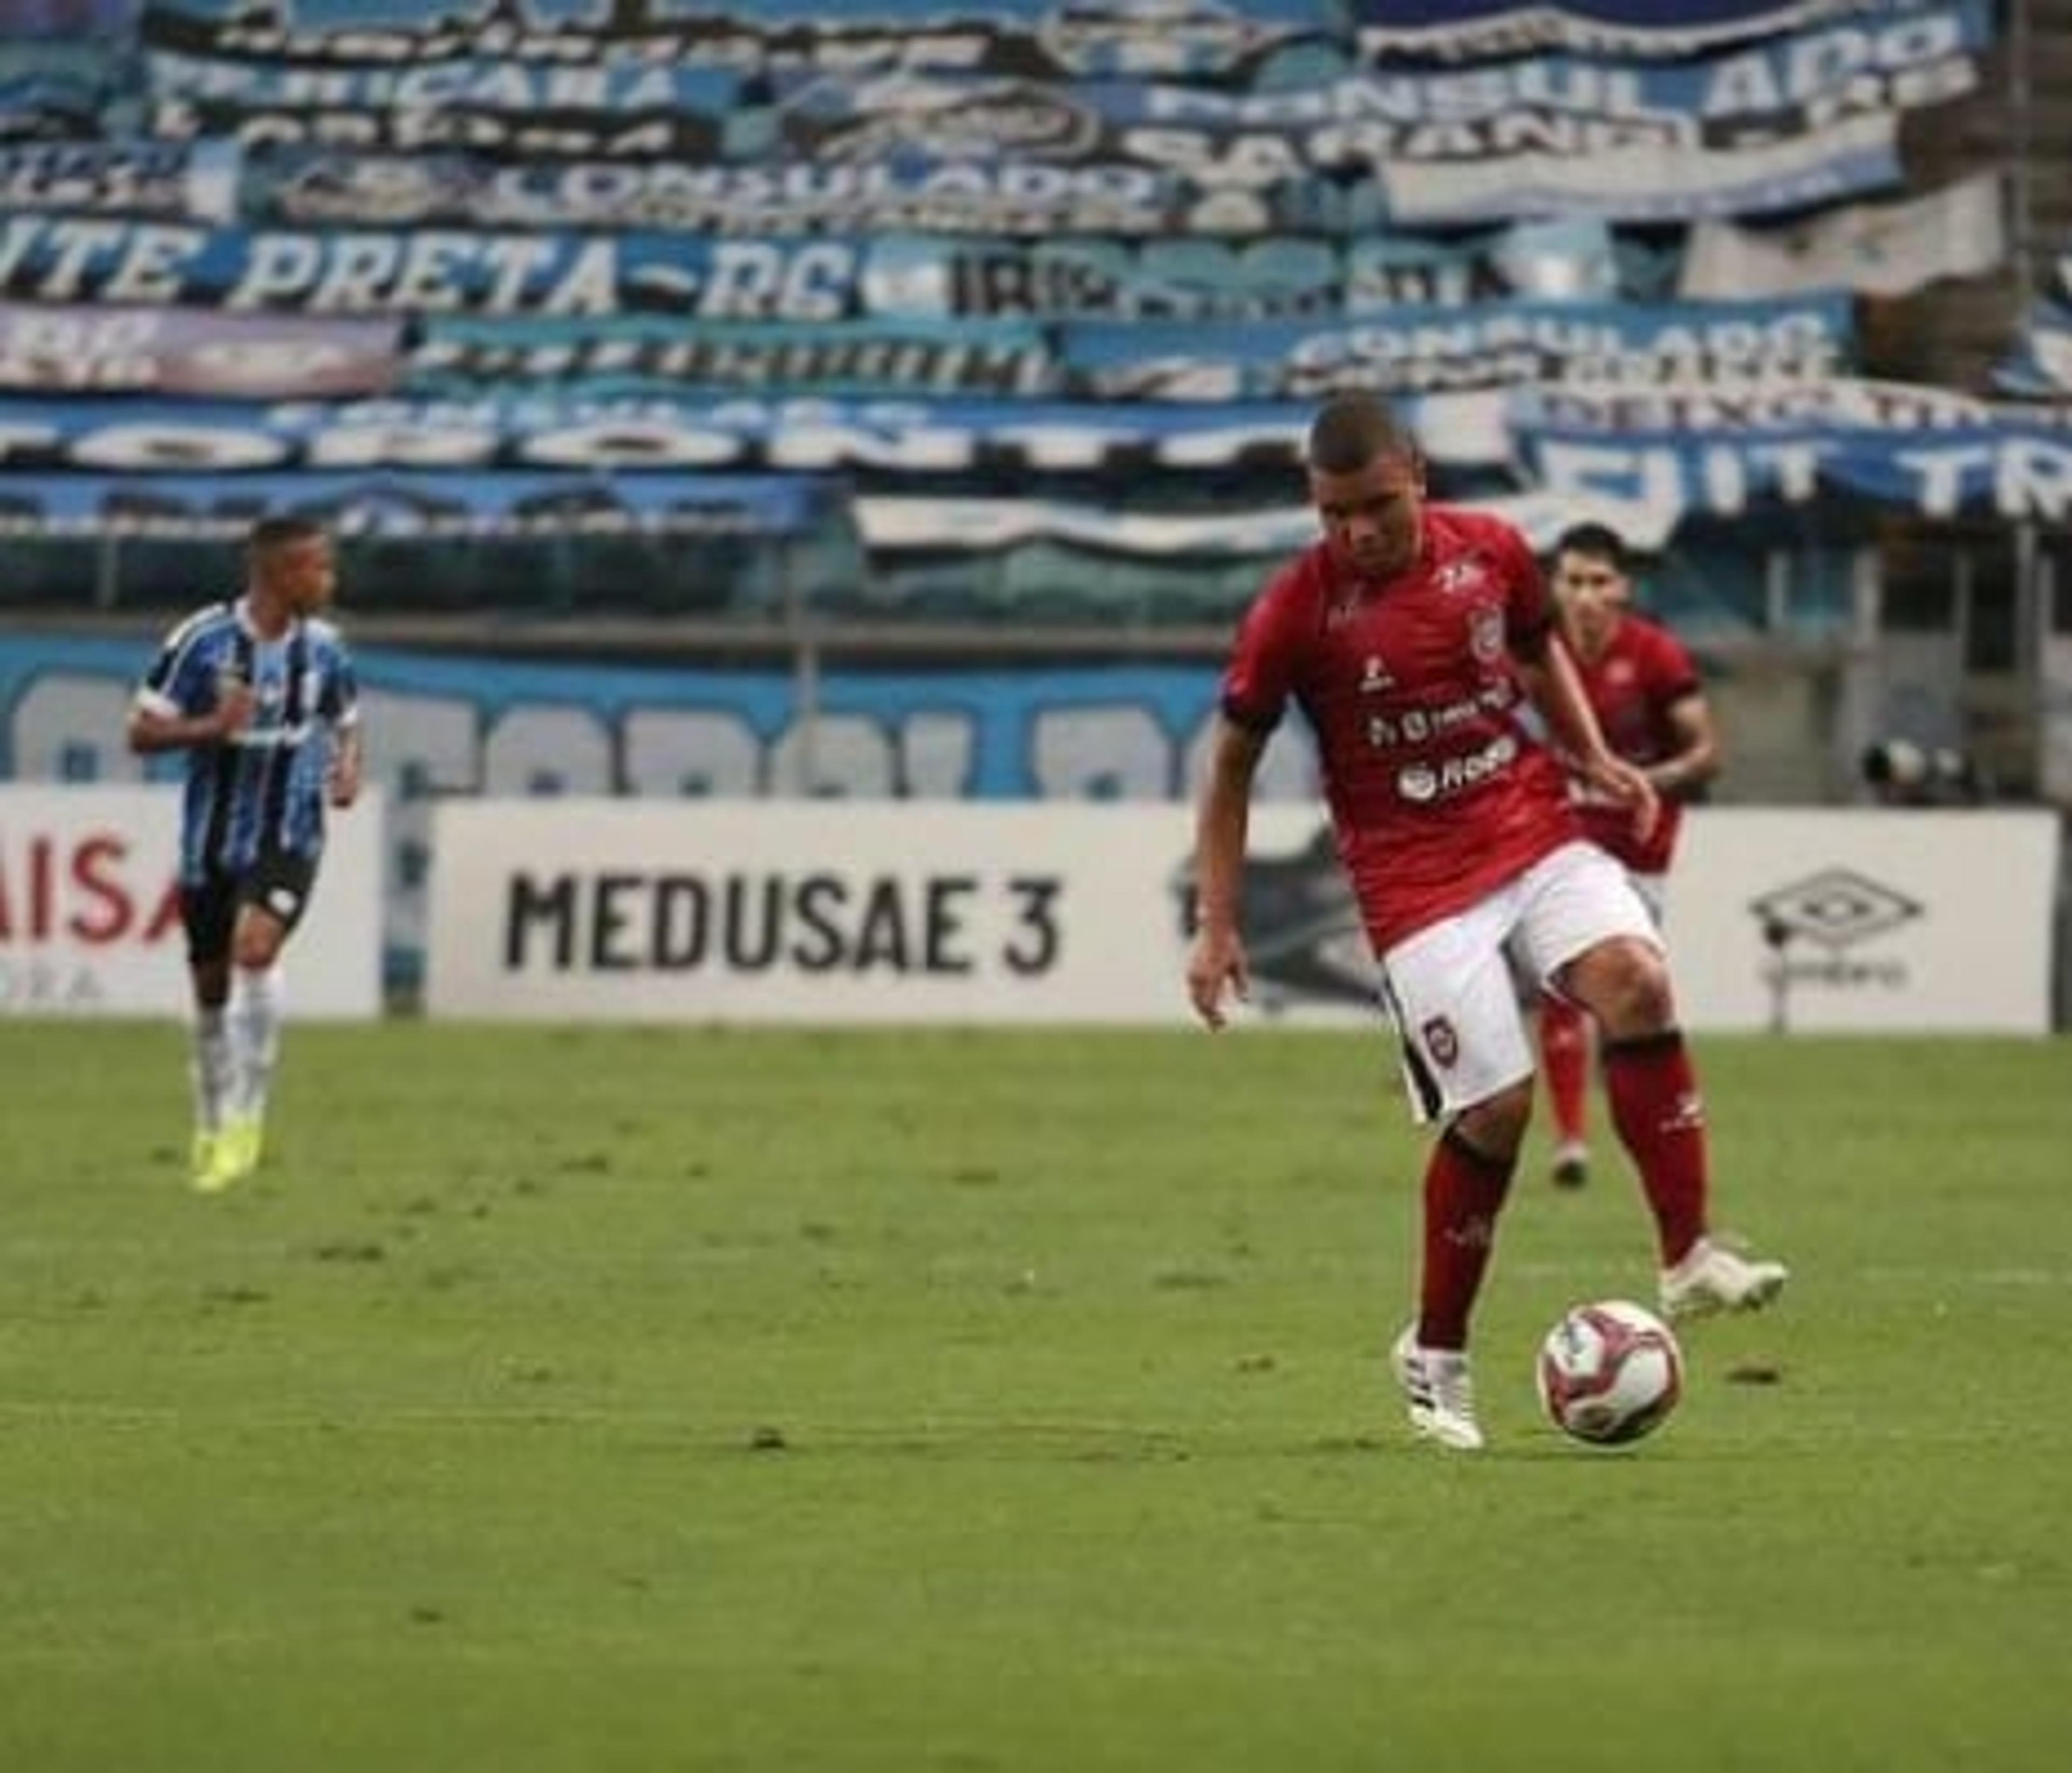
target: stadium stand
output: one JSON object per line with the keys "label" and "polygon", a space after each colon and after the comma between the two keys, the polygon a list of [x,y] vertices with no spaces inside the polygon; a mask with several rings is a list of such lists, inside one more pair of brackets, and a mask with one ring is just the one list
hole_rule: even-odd
{"label": "stadium stand", "polygon": [[[1205,658],[1271,558],[1306,531],[1293,450],[1309,401],[1334,385],[1386,387],[1412,410],[1444,494],[1498,503],[1543,538],[1577,515],[1610,517],[1655,554],[1649,594],[1725,672],[1793,681],[1819,732],[1790,731],[1747,792],[1836,793],[1859,742],[1901,715],[1928,740],[1990,738],[2004,781],[2043,788],[2038,723],[2066,491],[2047,255],[2072,229],[2056,113],[2035,92],[2072,61],[2072,7],[2042,0],[1715,0],[1682,6],[1401,0],[1011,0],[960,10],[920,0],[51,0],[7,8],[0,60],[0,421],[5,611],[134,627],[233,569],[232,540],[259,507],[319,510],[345,537],[355,619],[376,639],[570,648],[610,631],[647,649],[785,656],[804,622],[836,652]],[[2001,687],[1967,701],[1951,654]]]}

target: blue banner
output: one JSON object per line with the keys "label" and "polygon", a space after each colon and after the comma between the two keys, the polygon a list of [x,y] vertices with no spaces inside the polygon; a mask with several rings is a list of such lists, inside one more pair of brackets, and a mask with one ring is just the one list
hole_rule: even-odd
{"label": "blue banner", "polygon": [[182,143],[139,141],[55,141],[0,145],[0,210],[14,216],[31,212],[231,223],[236,220],[240,195],[240,154],[233,145],[219,142]]}
{"label": "blue banner", "polygon": [[235,315],[179,308],[0,304],[0,389],[80,393],[151,393],[261,400],[361,397],[390,393],[399,372],[403,323],[398,319]]}
{"label": "blue banner", "polygon": [[351,536],[430,537],[656,533],[776,541],[815,536],[845,521],[846,496],[839,482],[800,475],[658,475],[609,476],[576,472],[392,474],[315,472],[203,475],[8,475],[0,479],[0,533],[16,537],[76,535],[215,539],[239,536],[259,516],[286,512],[317,517]]}
{"label": "blue banner", "polygon": [[139,0],[10,0],[0,12],[0,39],[121,39],[134,30]]}
{"label": "blue banner", "polygon": [[513,397],[469,401],[380,401],[249,406],[211,403],[0,401],[0,471],[84,467],[114,474],[308,469],[574,467],[620,472],[751,467],[812,472],[865,468],[923,477],[967,475],[981,465],[1057,472],[1295,467],[1312,409],[1305,404],[1246,403],[1198,409],[1111,402],[557,400]]}
{"label": "blue banner", "polygon": [[1994,367],[1994,385],[2007,393],[2031,398],[2062,399],[2072,393],[2072,308],[2056,301],[2037,301],[2031,306],[2008,354]]}
{"label": "blue banner", "polygon": [[671,313],[704,319],[831,320],[854,311],[865,254],[861,245],[838,241],[714,241],[676,234],[565,235],[446,231],[311,231],[208,229],[28,216],[0,221],[0,296],[38,302],[117,302],[331,314],[455,313],[602,315],[623,312]]}
{"label": "blue banner", "polygon": [[1558,48],[1624,56],[1675,58],[1838,19],[1893,10],[1893,0],[1679,0],[1671,6],[1656,0],[1346,0],[1359,47],[1370,58],[1401,56],[1445,61],[1476,60]]}
{"label": "blue banner", "polygon": [[1897,181],[1898,120],[1903,112],[1949,102],[1976,89],[1992,24],[1983,0],[1950,0],[1947,4],[1784,38],[1689,64],[1665,65],[1548,55],[1457,73],[1427,68],[1372,72],[1279,91],[1221,92],[1207,86],[1114,80],[1045,84],[974,79],[786,81],[776,123],[784,147],[809,161],[875,160],[906,151],[960,158],[1003,154],[1072,164],[1100,160],[1179,171],[1205,184],[1246,191],[1318,174],[1371,175],[1386,216],[1417,226],[1572,212],[1656,220],[1796,207]]}
{"label": "blue banner", "polygon": [[1061,393],[1062,374],[1049,333],[1042,327],[1013,320],[856,320],[807,326],[624,319],[603,321],[434,321],[408,357],[401,391],[421,398],[472,397],[516,386],[545,393],[562,389],[593,397],[684,394],[787,394],[856,398],[907,396],[1032,398]]}
{"label": "blue banner", "polygon": [[1145,75],[1244,84],[1305,80],[1342,64],[1343,25],[1334,0],[1161,0],[1158,6],[1086,5],[1069,0],[870,0],[832,7],[817,0],[776,0],[749,7],[704,0],[606,10],[590,0],[534,0],[518,13],[441,14],[409,0],[291,0],[261,13],[237,0],[144,0],[142,31],[146,43],[196,53],[261,56],[302,63],[407,63],[438,56],[491,53],[565,64],[613,56],[739,69],[808,68],[857,74],[933,71],[984,72],[1046,80],[1093,75]]}
{"label": "blue banner", "polygon": [[1540,491],[1549,498],[1629,504],[1671,527],[1688,513],[1732,517],[1763,504],[1804,505],[1838,494],[1935,517],[1980,513],[2062,524],[2072,512],[2072,426],[2063,418],[1963,401],[1935,390],[1889,389],[1858,398],[1856,415],[1867,422],[1830,422],[1779,413],[1770,424],[1734,423],[1709,430],[1688,422],[1705,414],[1694,404],[1674,414],[1687,422],[1675,428],[1611,430],[1525,424],[1518,434],[1523,455]]}
{"label": "blue banner", "polygon": [[504,160],[459,152],[407,154],[286,144],[252,150],[239,192],[245,219],[261,224],[692,231],[732,236],[925,233],[1046,237],[1063,234],[1238,236],[1335,230],[1348,215],[1343,194],[1322,180],[1289,181],[1267,191],[1234,192],[1143,165],[1093,162],[1067,167],[1017,160],[906,158],[857,164],[703,163],[682,158]]}
{"label": "blue banner", "polygon": [[1354,320],[1182,324],[1083,323],[1061,327],[1062,348],[1071,385],[1086,398],[1149,400],[1313,399],[1334,388],[1358,385],[1392,393],[1433,393],[1572,379],[1645,384],[1679,376],[1815,376],[1845,368],[1852,351],[1853,307],[1846,294],[1753,302],[1667,303],[1647,306],[1560,302],[1489,302],[1471,308],[1397,308]]}

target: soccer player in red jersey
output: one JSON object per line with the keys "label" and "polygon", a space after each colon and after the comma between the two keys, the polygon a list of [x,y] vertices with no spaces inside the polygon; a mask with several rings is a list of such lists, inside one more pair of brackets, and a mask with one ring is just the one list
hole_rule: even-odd
{"label": "soccer player in red jersey", "polygon": [[[1660,816],[1643,835],[1622,806],[1608,804],[1579,780],[1573,792],[1585,834],[1623,864],[1658,925],[1685,801],[1697,795],[1718,773],[1720,755],[1716,730],[1697,671],[1683,644],[1666,629],[1631,611],[1632,586],[1625,544],[1618,533],[1602,524],[1585,524],[1570,529],[1558,539],[1553,555],[1552,587],[1563,637],[1608,747],[1644,772],[1662,802]],[[1587,1102],[1591,1041],[1589,1023],[1579,1006],[1550,993],[1542,1002],[1539,1029],[1542,1068],[1555,1125],[1554,1180],[1564,1187],[1581,1187],[1588,1175]]]}
{"label": "soccer player in red jersey", "polygon": [[1523,537],[1500,520],[1427,501],[1422,459],[1384,402],[1350,391],[1326,401],[1307,437],[1308,479],[1324,536],[1276,574],[1246,613],[1223,680],[1222,707],[1196,822],[1197,928],[1186,972],[1192,1004],[1211,1029],[1224,1024],[1224,996],[1249,986],[1240,907],[1252,784],[1269,735],[1292,699],[1313,727],[1338,845],[1375,956],[1419,1118],[1443,1123],[1423,1179],[1424,1231],[1418,1311],[1392,1351],[1414,1430],[1454,1449],[1481,1447],[1467,1350],[1470,1321],[1531,1108],[1536,1064],[1505,952],[1515,945],[1538,977],[1581,1004],[1600,1025],[1613,1121],[1638,1167],[1658,1231],[1663,1306],[1675,1315],[1767,1303],[1786,1280],[1780,1264],[1747,1261],[1708,1236],[1707,1146],[1701,1100],[1679,1030],[1659,936],[1621,866],[1583,838],[1561,765],[1519,719],[1528,699],[1590,790],[1649,828],[1659,808],[1646,775],[1606,747],[1554,622],[1538,566]]}

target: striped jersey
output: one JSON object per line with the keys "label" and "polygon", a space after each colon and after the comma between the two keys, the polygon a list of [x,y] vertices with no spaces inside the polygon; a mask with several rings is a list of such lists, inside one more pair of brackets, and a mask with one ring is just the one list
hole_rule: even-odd
{"label": "striped jersey", "polygon": [[242,599],[215,603],[192,614],[169,635],[135,692],[138,706],[168,717],[195,718],[212,711],[226,678],[240,678],[253,686],[256,704],[249,726],[227,743],[195,747],[187,753],[180,866],[182,882],[197,885],[212,872],[241,873],[269,850],[315,858],[324,838],[327,775],[335,734],[358,720],[357,685],[352,662],[338,629],[322,619],[298,619],[275,640],[256,634]]}

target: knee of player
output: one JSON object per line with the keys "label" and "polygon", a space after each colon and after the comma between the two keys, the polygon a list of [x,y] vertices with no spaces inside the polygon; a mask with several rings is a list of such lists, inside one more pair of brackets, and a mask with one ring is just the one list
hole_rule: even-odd
{"label": "knee of player", "polygon": [[1493,1158],[1506,1158],[1517,1152],[1531,1117],[1534,1094],[1533,1080],[1528,1076],[1473,1105],[1456,1117],[1454,1126],[1472,1147]]}
{"label": "knee of player", "polygon": [[1600,1018],[1611,1033],[1625,1036],[1660,1031],[1675,1025],[1675,1010],[1672,983],[1663,952],[1648,944],[1623,940],[1615,944],[1600,975],[1602,1001],[1597,1007]]}
{"label": "knee of player", "polygon": [[263,925],[243,927],[236,934],[232,959],[237,969],[253,972],[269,970],[278,961],[282,944],[277,929]]}

